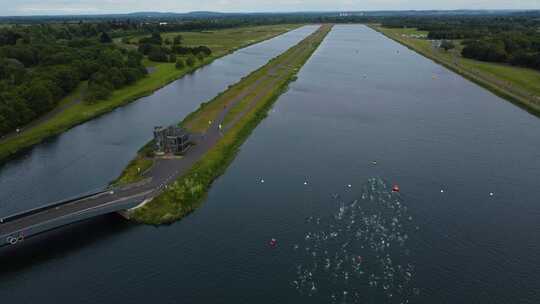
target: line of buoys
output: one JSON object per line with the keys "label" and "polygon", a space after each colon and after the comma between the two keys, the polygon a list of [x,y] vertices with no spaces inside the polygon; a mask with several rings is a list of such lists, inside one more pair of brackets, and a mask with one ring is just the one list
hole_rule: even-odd
{"label": "line of buoys", "polygon": [[[399,185],[395,184],[392,187],[392,192],[400,192],[400,188]],[[444,193],[446,192],[444,188],[440,188],[440,193]],[[265,181],[265,180],[261,178],[259,181],[261,184],[266,182]],[[307,186],[309,184],[308,181],[304,181],[303,184],[303,185]],[[492,197],[494,196],[494,192],[489,192],[489,196]],[[347,184],[346,187],[348,188],[352,188],[352,184]],[[339,195],[335,194],[333,194],[332,197],[335,198],[339,197]],[[375,165],[377,164],[377,161],[372,161],[372,164]],[[166,189],[166,186],[165,187]]]}

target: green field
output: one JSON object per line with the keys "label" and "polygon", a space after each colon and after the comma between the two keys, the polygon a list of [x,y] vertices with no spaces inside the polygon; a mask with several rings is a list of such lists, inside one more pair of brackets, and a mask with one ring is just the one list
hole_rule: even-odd
{"label": "green field", "polygon": [[427,32],[419,31],[415,29],[402,29],[384,28],[372,24],[372,28],[384,34],[390,38],[447,67],[482,86],[535,114],[540,115],[540,72],[535,70],[496,63],[484,62],[463,58],[460,53],[462,47],[459,41],[455,41],[457,48],[447,52],[438,48],[434,48],[429,40],[411,37],[411,35],[420,34],[427,34]]}
{"label": "green field", "polygon": [[268,39],[280,33],[286,32],[298,27],[298,25],[273,25],[269,26],[261,26],[237,28],[212,31],[168,33],[163,35],[164,39],[173,37],[178,34],[182,35],[183,39],[183,44],[187,46],[194,46],[205,45],[211,48],[213,52],[218,56],[228,53],[232,49],[236,49],[243,45],[256,43],[262,39]]}
{"label": "green field", "polygon": [[277,98],[285,91],[289,83],[295,79],[295,75],[316,49],[330,30],[331,26],[322,26],[319,30],[298,44],[239,82],[209,102],[205,104],[182,122],[183,126],[200,128],[198,121],[208,121],[216,117],[224,105],[230,104],[234,100],[232,104],[234,112],[228,112],[235,118],[231,126],[211,149],[185,173],[169,186],[167,190],[156,197],[150,202],[131,212],[130,217],[138,222],[156,225],[170,223],[183,217],[197,208],[202,202],[213,181],[223,173],[234,158],[239,148],[259,122],[266,117],[268,111]]}
{"label": "green field", "polygon": [[[4,161],[21,151],[41,142],[47,138],[61,133],[76,125],[108,112],[114,109],[152,93],[156,90],[177,79],[216,59],[245,46],[271,38],[298,27],[300,25],[273,25],[222,30],[209,32],[184,32],[179,34],[185,35],[186,45],[201,45],[212,42],[210,46],[213,51],[212,55],[205,58],[202,62],[198,61],[193,67],[187,67],[181,70],[176,69],[174,63],[156,63],[145,60],[145,65],[153,67],[153,72],[136,83],[117,90],[107,99],[94,104],[88,104],[83,102],[75,103],[46,121],[27,129],[15,137],[0,140],[0,163]],[[81,91],[76,91],[72,96],[67,96],[66,101],[75,98]],[[177,33],[167,34],[172,35]]]}
{"label": "green field", "polygon": [[[206,31],[192,31],[164,33],[161,35],[163,40],[172,39],[179,34],[183,37],[182,41],[182,45],[191,47],[203,45],[208,46],[216,56],[221,56],[228,53],[232,50],[273,37],[276,35],[299,27],[299,25],[282,24],[280,25],[258,26]],[[129,48],[134,48],[139,39],[145,36],[138,36],[134,37],[130,37],[130,44],[125,44],[121,43],[121,38],[116,38],[115,42]]]}

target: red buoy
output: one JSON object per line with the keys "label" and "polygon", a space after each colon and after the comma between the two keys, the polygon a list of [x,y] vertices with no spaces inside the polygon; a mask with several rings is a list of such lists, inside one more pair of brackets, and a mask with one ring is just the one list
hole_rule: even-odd
{"label": "red buoy", "polygon": [[392,191],[395,192],[400,192],[400,189],[398,185],[394,185],[392,188]]}
{"label": "red buoy", "polygon": [[277,240],[273,238],[269,241],[269,245],[272,247],[275,247],[277,244]]}

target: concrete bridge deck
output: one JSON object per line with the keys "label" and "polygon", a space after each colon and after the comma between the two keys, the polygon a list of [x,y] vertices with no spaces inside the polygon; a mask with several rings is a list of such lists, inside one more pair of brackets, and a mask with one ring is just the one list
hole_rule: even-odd
{"label": "concrete bridge deck", "polygon": [[93,217],[136,207],[138,205],[146,199],[152,196],[155,190],[151,190],[131,189],[117,192],[113,190],[109,191],[105,191],[84,197],[78,200],[73,200],[50,205],[2,219],[2,223],[0,223],[0,246],[11,245],[17,244],[27,238],[62,226]]}

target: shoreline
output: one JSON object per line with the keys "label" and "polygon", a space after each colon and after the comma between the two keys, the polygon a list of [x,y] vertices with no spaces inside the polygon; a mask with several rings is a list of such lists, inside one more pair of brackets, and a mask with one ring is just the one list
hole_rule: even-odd
{"label": "shoreline", "polygon": [[[196,144],[195,148],[205,149],[200,158],[191,162],[184,172],[178,172],[172,182],[149,202],[129,212],[128,217],[138,223],[155,225],[170,224],[182,218],[197,209],[203,202],[213,182],[223,174],[235,158],[241,146],[255,128],[267,115],[268,111],[282,94],[287,91],[289,84],[294,81],[299,70],[307,61],[317,49],[331,29],[329,25],[322,25],[319,29],[294,46],[278,56],[272,59],[265,65],[247,76],[208,102],[201,104],[201,107],[185,118],[180,125],[194,125],[198,120],[208,121],[208,115],[215,115],[216,121],[204,131],[205,137],[214,138],[209,140],[215,142]],[[232,121],[223,128],[226,132],[217,129],[217,125],[225,121],[225,117],[234,113],[228,109],[241,110]],[[214,108],[225,109],[218,113],[213,112]],[[196,158],[188,152],[186,158]]]}
{"label": "shoreline", "polygon": [[[39,129],[41,125],[37,125],[28,130],[23,131],[20,135],[12,138],[0,139],[0,168],[8,162],[29,151],[35,146],[41,143],[46,142],[77,126],[111,112],[116,109],[135,102],[152,94],[175,81],[180,79],[195,72],[199,69],[211,64],[216,60],[231,54],[237,51],[274,38],[297,29],[306,24],[291,24],[291,29],[257,40],[248,43],[244,45],[233,48],[219,55],[207,57],[202,63],[198,63],[192,67],[187,67],[182,70],[178,70],[178,74],[172,76],[164,77],[164,79],[159,81],[159,84],[149,89],[134,93],[124,98],[117,102],[110,102],[110,104],[104,104],[108,101],[103,101],[103,104],[97,103],[95,111],[89,115],[71,121],[65,124],[59,123],[51,132],[47,129],[41,130]],[[24,136],[26,132],[32,131],[39,133],[34,136],[30,135]],[[53,120],[54,116],[49,120],[42,123],[44,124]],[[138,82],[153,76],[149,75]],[[140,83],[136,83],[131,86],[136,86]],[[17,144],[19,140],[24,142]],[[5,147],[11,145],[16,147]],[[120,91],[121,89],[112,93]]]}
{"label": "shoreline", "polygon": [[458,74],[464,78],[478,85],[496,95],[508,101],[531,114],[540,117],[540,104],[518,95],[488,80],[483,79],[462,67],[451,64],[427,52],[421,50],[413,45],[406,42],[385,32],[380,28],[382,27],[372,24],[367,24],[367,26],[373,30],[398,43],[426,58]]}

